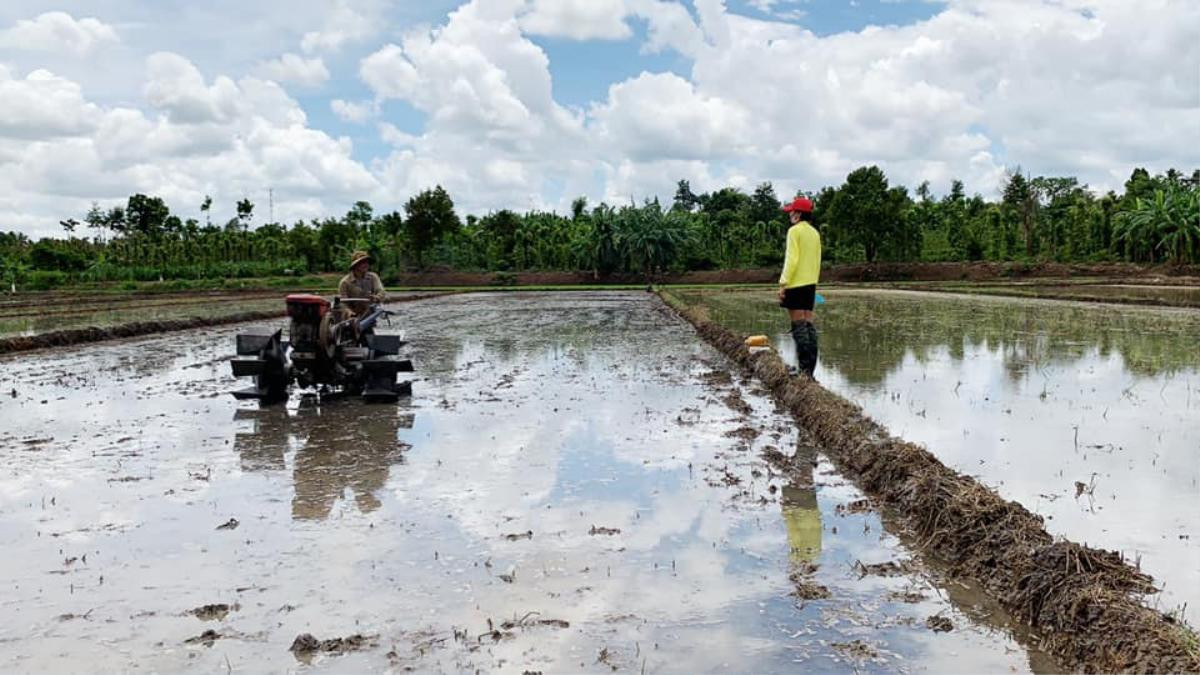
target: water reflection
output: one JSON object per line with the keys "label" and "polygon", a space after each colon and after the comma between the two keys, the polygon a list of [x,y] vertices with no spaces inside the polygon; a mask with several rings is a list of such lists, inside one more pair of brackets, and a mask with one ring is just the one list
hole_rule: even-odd
{"label": "water reflection", "polygon": [[234,447],[239,456],[242,470],[250,472],[283,470],[285,466],[285,456],[289,446],[289,438],[287,432],[288,415],[279,408],[238,408],[234,415],[235,426],[244,430],[236,432],[234,439]]}
{"label": "water reflection", "polygon": [[795,571],[806,571],[810,564],[820,556],[822,545],[822,523],[813,474],[817,452],[815,448],[806,444],[800,444],[792,461],[795,469],[788,484],[782,487],[780,502],[788,539],[790,562]]}
{"label": "water reflection", "polygon": [[[990,297],[970,297],[883,291],[835,290],[819,313],[822,365],[835,370],[855,386],[872,388],[900,369],[907,355],[924,364],[946,352],[953,361],[961,361],[976,347],[1001,354],[1009,380],[1016,381],[1029,372],[1051,363],[1070,363],[1086,358],[1119,355],[1130,372],[1144,377],[1200,368],[1200,351],[1194,347],[1200,334],[1200,313],[1187,310],[1151,309]],[[787,350],[786,318],[768,295],[758,292],[714,292],[692,291],[683,294],[691,302],[702,302],[716,321],[749,333],[768,333]]]}
{"label": "water reflection", "polygon": [[[1167,610],[1187,606],[1182,615],[1194,621],[1200,602],[1200,540],[1195,535],[1195,523],[1200,521],[1200,457],[1200,425],[1196,424],[1200,385],[1200,311],[1181,309],[1146,308],[1037,300],[888,291],[835,290],[819,314],[822,360],[816,373],[823,385],[862,406],[866,413],[901,438],[926,446],[945,464],[980,481],[1043,516],[1051,533],[1121,552],[1153,575],[1164,587],[1153,601]],[[773,334],[783,359],[794,362],[785,319],[766,292],[689,292],[689,300],[702,303],[712,317],[738,332]],[[1075,490],[1076,482],[1089,486],[1086,495]]]}
{"label": "water reflection", "polygon": [[240,456],[242,469],[249,471],[284,470],[288,449],[296,447],[293,469],[294,496],[292,502],[292,515],[294,520],[322,520],[329,517],[335,504],[349,488],[360,513],[369,513],[379,508],[381,503],[377,493],[385,486],[392,466],[405,463],[404,453],[410,446],[398,439],[399,430],[413,428],[414,414],[396,406],[371,406],[356,400],[337,400],[320,403],[315,396],[304,396],[293,412],[281,406],[257,409],[237,409],[234,420],[251,421],[251,430],[235,434],[235,449]]}

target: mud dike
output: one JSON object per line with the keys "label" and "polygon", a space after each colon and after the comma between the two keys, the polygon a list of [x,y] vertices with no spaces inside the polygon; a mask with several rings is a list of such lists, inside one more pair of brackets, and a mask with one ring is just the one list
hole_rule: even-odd
{"label": "mud dike", "polygon": [[754,374],[823,446],[839,469],[867,493],[893,509],[920,544],[921,551],[947,564],[953,574],[972,580],[1041,636],[1041,647],[1058,658],[1066,669],[1092,671],[1200,672],[1200,642],[1194,632],[1167,615],[1144,606],[1139,599],[1156,591],[1151,578],[1111,551],[1099,550],[1049,535],[1041,517],[946,466],[924,448],[894,437],[850,402],[807,379],[792,376],[781,358],[771,350],[751,351],[739,336],[710,320],[704,311],[689,306],[667,292],[659,296],[696,329],[700,336],[741,367]]}

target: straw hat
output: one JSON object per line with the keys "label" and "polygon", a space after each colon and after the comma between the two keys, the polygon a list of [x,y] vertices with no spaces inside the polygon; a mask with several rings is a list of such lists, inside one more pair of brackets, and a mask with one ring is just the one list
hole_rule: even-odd
{"label": "straw hat", "polygon": [[370,262],[374,260],[371,257],[366,251],[359,250],[353,252],[351,256],[350,269],[352,269],[359,263],[365,261]]}

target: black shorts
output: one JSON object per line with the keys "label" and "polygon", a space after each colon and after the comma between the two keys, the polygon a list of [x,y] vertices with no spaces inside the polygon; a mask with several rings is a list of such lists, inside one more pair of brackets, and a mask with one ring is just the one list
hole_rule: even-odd
{"label": "black shorts", "polygon": [[803,286],[785,289],[784,295],[784,299],[780,302],[780,306],[790,310],[803,310],[812,311],[814,307],[816,291],[816,284],[812,284]]}

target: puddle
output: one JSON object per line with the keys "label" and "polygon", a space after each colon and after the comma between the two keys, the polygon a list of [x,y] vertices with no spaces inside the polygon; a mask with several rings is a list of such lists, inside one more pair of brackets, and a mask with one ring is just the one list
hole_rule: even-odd
{"label": "puddle", "polygon": [[[1153,575],[1164,591],[1149,601],[1166,612],[1180,609],[1192,624],[1200,617],[1200,423],[1200,349],[1200,311],[890,291],[831,290],[819,312],[821,354],[817,377],[826,386],[862,406],[867,414],[902,438],[925,445],[948,466],[974,477],[1046,518],[1046,530],[1089,545],[1118,550]],[[768,295],[755,293],[692,293],[690,299],[701,297],[712,318],[743,333],[768,333],[786,361],[795,362],[784,316]]]}
{"label": "puddle", "polygon": [[415,351],[415,397],[394,407],[296,397],[285,407],[259,409],[225,394],[235,386],[225,362],[239,327],[215,328],[3,358],[0,440],[0,575],[7,585],[0,599],[0,670],[26,670],[337,669],[696,672],[700,671],[895,670],[995,671],[1054,670],[1054,664],[1013,635],[996,607],[922,563],[753,382],[724,374],[722,359],[646,293],[505,293],[447,297],[397,306]]}

